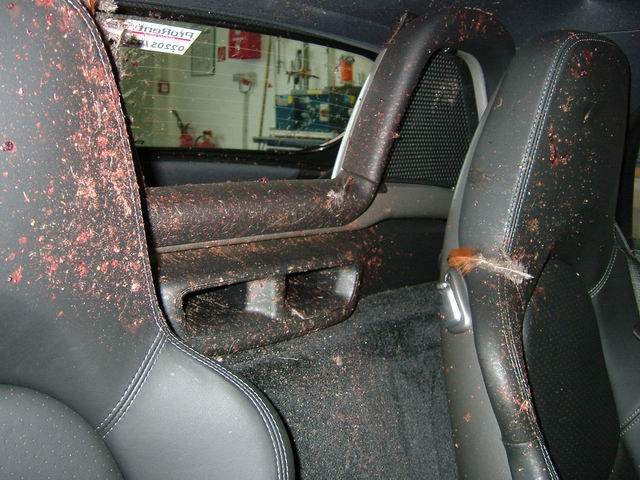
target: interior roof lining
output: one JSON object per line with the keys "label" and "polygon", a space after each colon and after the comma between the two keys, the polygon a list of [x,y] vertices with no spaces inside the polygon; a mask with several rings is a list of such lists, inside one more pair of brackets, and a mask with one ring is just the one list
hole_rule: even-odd
{"label": "interior roof lining", "polygon": [[558,29],[581,29],[594,32],[635,32],[640,21],[640,6],[633,0],[564,0],[560,2],[553,0],[520,1],[516,0],[432,0],[428,3],[421,0],[397,0],[393,2],[386,0],[301,0],[294,2],[287,0],[272,0],[257,2],[253,0],[127,0],[118,2],[122,5],[134,5],[151,8],[162,7],[196,11],[209,15],[232,17],[275,26],[284,26],[308,33],[313,32],[344,40],[348,43],[378,50],[403,14],[408,11],[416,15],[434,13],[449,6],[463,6],[476,7],[496,14],[511,32],[517,45],[537,33]]}
{"label": "interior roof lining", "polygon": [[[413,14],[434,13],[446,7],[463,5],[482,9],[496,14],[511,33],[517,47],[529,38],[546,31],[562,29],[581,30],[605,34],[616,41],[628,57],[631,65],[632,77],[640,77],[640,32],[637,27],[640,23],[640,3],[634,0],[527,0],[432,0],[428,2],[421,0],[307,0],[290,1],[286,0],[152,0],[118,0],[120,6],[154,9],[167,9],[199,15],[212,16],[226,20],[242,22],[276,30],[286,30],[302,35],[316,36],[377,53],[401,17],[407,11]],[[630,100],[632,111],[640,106],[640,82],[632,82]]]}

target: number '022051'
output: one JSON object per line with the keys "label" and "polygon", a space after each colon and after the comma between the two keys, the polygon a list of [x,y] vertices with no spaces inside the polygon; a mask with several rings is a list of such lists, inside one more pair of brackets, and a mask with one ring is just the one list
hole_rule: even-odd
{"label": "number '022051'", "polygon": [[161,49],[171,51],[176,51],[181,52],[186,48],[182,45],[177,45],[169,43],[159,42],[156,41],[150,42],[146,40],[144,42],[144,46],[148,48]]}

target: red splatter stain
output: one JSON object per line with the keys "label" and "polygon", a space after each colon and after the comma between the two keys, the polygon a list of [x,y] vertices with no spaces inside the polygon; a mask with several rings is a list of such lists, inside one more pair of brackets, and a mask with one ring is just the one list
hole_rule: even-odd
{"label": "red splatter stain", "polygon": [[5,152],[13,152],[16,150],[16,146],[14,142],[10,140],[6,140],[3,144],[0,145],[0,151]]}
{"label": "red splatter stain", "polygon": [[142,266],[141,265],[140,263],[136,262],[130,262],[129,261],[128,266],[132,271],[140,271]]}
{"label": "red splatter stain", "polygon": [[463,416],[463,420],[468,423],[472,420],[472,416],[470,412],[468,412]]}
{"label": "red splatter stain", "polygon": [[557,145],[559,141],[553,125],[551,125],[548,130],[549,149],[550,151],[549,160],[553,168],[561,165],[566,165],[570,160],[572,156],[565,154],[560,154]]}
{"label": "red splatter stain", "polygon": [[56,190],[55,186],[53,181],[50,181],[47,190],[47,196],[50,198],[55,194]]}
{"label": "red splatter stain", "polygon": [[77,271],[80,278],[83,278],[87,276],[89,272],[89,269],[84,261],[79,261],[77,265]]}
{"label": "red splatter stain", "polygon": [[74,18],[74,12],[69,6],[65,6],[60,13],[56,25],[59,31],[65,35],[71,33],[74,29],[73,16]]}
{"label": "red splatter stain", "polygon": [[89,177],[86,177],[78,179],[78,188],[76,193],[77,197],[83,200],[87,200],[91,201],[97,199],[97,195],[96,188],[95,179]]}
{"label": "red splatter stain", "polygon": [[46,255],[42,258],[44,262],[47,267],[47,269],[49,276],[54,275],[57,271],[59,267],[59,263],[57,258],[52,255]]}
{"label": "red splatter stain", "polygon": [[530,405],[528,400],[522,401],[516,398],[514,398],[514,402],[519,408],[519,413],[523,413],[528,411],[529,409],[529,405]]}
{"label": "red splatter stain", "polygon": [[560,105],[560,110],[564,112],[565,113],[567,113],[571,111],[573,107],[573,102],[575,101],[575,97],[571,95],[567,96],[564,103]]}
{"label": "red splatter stain", "polygon": [[[135,229],[135,199],[131,197],[130,185],[131,167],[127,142],[121,137],[122,125],[119,97],[108,65],[103,65],[98,54],[101,48],[84,24],[82,15],[61,1],[31,0],[37,11],[37,19],[20,15],[11,27],[24,36],[25,28],[36,32],[36,41],[49,45],[38,59],[21,47],[9,53],[4,63],[28,62],[38,67],[34,77],[25,84],[18,83],[11,91],[17,100],[47,95],[46,100],[57,103],[62,114],[55,117],[49,110],[33,117],[34,141],[50,142],[47,131],[67,129],[66,142],[60,144],[60,155],[50,159],[53,170],[45,175],[29,172],[30,166],[13,165],[15,155],[3,155],[6,164],[0,172],[0,181],[15,177],[18,186],[12,194],[21,203],[23,197],[25,204],[21,214],[31,222],[32,231],[22,229],[2,255],[6,262],[5,279],[12,283],[37,284],[47,288],[51,303],[50,320],[66,316],[58,299],[60,292],[78,297],[73,312],[93,318],[101,314],[124,313],[117,319],[133,333],[149,319],[143,303],[139,304],[137,297],[144,299],[146,288],[142,275],[146,260],[136,235],[130,235]],[[0,155],[17,150],[14,139],[0,134]],[[15,15],[22,5],[14,0],[9,4],[5,3],[5,16]],[[75,55],[75,60],[63,63],[69,51]],[[79,94],[83,103],[74,102]],[[51,80],[65,78],[53,85]],[[73,40],[63,40],[68,34]],[[95,125],[101,125],[97,135]],[[19,154],[26,148],[21,144]]]}
{"label": "red splatter stain", "polygon": [[473,27],[477,34],[478,33],[486,33],[487,27],[487,22],[488,16],[483,12],[479,12],[478,16],[473,22]]}
{"label": "red splatter stain", "polygon": [[89,232],[83,231],[76,237],[76,242],[80,244],[84,244],[89,240],[90,236]]}
{"label": "red splatter stain", "polygon": [[10,275],[7,280],[11,283],[18,284],[22,281],[23,273],[23,268],[24,267],[20,266],[14,270]]}
{"label": "red splatter stain", "polygon": [[591,65],[593,58],[593,51],[590,50],[585,48],[582,53],[583,53],[583,57],[585,61],[586,65]]}
{"label": "red splatter stain", "polygon": [[131,334],[135,334],[138,329],[145,323],[145,319],[143,318],[137,318],[139,319],[130,322],[125,325],[127,329]]}
{"label": "red splatter stain", "polygon": [[14,20],[18,18],[19,17],[21,13],[20,11],[20,7],[13,2],[9,2],[7,5],[7,9],[9,10],[9,14]]}
{"label": "red splatter stain", "polygon": [[456,14],[457,20],[459,22],[458,35],[458,41],[461,43],[467,39],[469,35],[467,31],[467,10],[462,10]]}
{"label": "red splatter stain", "polygon": [[580,63],[576,65],[572,66],[569,70],[571,76],[576,79],[582,78],[588,75],[588,72],[584,69],[582,67]]}
{"label": "red splatter stain", "polygon": [[86,81],[91,82],[95,84],[100,87],[108,84],[108,79],[104,70],[104,69],[99,66],[94,66],[90,67],[83,65],[81,68],[82,74]]}

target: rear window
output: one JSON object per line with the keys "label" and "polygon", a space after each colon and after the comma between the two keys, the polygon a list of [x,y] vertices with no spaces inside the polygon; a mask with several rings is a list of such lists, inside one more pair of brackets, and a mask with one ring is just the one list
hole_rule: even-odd
{"label": "rear window", "polygon": [[120,72],[120,85],[135,144],[139,147],[169,147],[191,149],[300,150],[314,148],[336,139],[345,129],[358,95],[372,67],[372,61],[368,58],[345,50],[298,40],[241,30],[199,24],[120,16],[111,16],[102,20],[116,56]]}

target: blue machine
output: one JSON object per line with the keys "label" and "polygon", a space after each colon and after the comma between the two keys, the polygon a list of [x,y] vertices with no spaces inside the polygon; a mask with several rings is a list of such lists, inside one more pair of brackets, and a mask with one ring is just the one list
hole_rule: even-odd
{"label": "blue machine", "polygon": [[277,95],[275,99],[276,107],[276,129],[281,130],[319,132],[342,132],[346,128],[351,112],[356,100],[355,96],[332,92],[320,92],[303,91],[294,92],[290,95]]}

